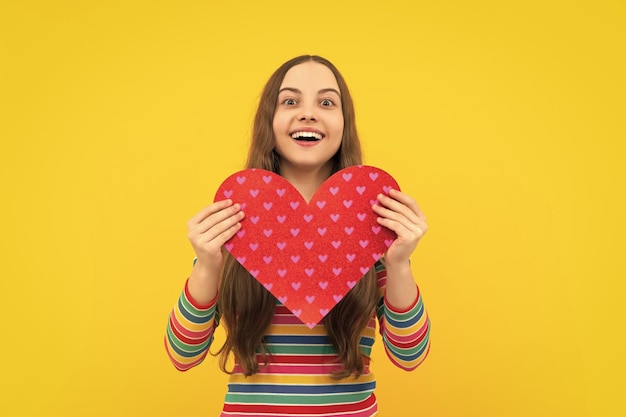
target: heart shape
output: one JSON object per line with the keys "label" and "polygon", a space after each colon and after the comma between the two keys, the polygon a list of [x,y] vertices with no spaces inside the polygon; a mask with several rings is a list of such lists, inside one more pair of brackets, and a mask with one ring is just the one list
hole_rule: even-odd
{"label": "heart shape", "polygon": [[240,204],[246,215],[237,234],[224,245],[244,268],[306,325],[312,329],[344,297],[384,253],[396,237],[394,232],[378,224],[372,207],[377,201],[377,194],[387,194],[391,188],[399,190],[397,182],[386,172],[371,166],[353,166],[336,172],[322,184],[308,203],[288,181],[273,172],[257,169],[249,169],[237,172],[226,179],[217,190],[214,201],[229,199]]}

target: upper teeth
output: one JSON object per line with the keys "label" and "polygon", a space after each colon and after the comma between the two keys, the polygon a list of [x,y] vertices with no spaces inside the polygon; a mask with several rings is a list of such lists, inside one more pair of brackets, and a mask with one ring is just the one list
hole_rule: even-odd
{"label": "upper teeth", "polygon": [[319,133],[313,132],[303,131],[301,132],[296,132],[292,133],[291,137],[294,139],[305,137],[309,137],[314,138],[320,140],[322,139],[322,135]]}

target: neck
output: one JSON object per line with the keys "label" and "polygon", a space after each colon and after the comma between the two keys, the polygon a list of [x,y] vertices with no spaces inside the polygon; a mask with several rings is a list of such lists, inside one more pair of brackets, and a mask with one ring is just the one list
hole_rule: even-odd
{"label": "neck", "polygon": [[308,203],[321,185],[332,173],[333,162],[329,161],[328,163],[320,167],[308,168],[301,168],[286,164],[281,164],[280,169],[280,175],[292,184],[299,192]]}

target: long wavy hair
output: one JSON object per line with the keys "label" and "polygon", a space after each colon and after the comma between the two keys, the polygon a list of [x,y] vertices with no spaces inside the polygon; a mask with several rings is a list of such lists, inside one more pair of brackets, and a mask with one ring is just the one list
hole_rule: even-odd
{"label": "long wavy hair", "polygon": [[[231,352],[247,377],[259,372],[259,359],[267,364],[267,350],[264,343],[264,337],[271,323],[277,300],[235,260],[233,256],[227,253],[218,299],[218,314],[226,329],[226,342],[214,355],[220,355],[220,367],[224,372],[233,373],[227,369],[228,358]],[[333,173],[350,166],[362,164],[362,153],[356,127],[354,105],[345,80],[335,66],[329,60],[313,55],[303,55],[287,61],[274,72],[263,89],[253,125],[251,143],[245,168],[265,169],[279,174],[280,158],[275,149],[275,139],[273,129],[273,120],[277,104],[279,89],[288,70],[297,65],[311,61],[323,64],[333,72],[340,90],[344,123],[342,142],[333,159]],[[359,282],[329,313],[323,320],[329,341],[334,346],[343,369],[332,373],[333,378],[340,379],[353,375],[357,376],[363,373],[365,355],[359,347],[362,330],[368,325],[375,311],[378,300],[378,288],[376,275],[373,267]]]}

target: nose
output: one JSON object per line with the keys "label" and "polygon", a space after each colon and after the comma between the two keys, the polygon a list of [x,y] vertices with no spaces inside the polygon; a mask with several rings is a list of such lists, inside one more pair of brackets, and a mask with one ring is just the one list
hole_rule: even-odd
{"label": "nose", "polygon": [[301,112],[298,116],[298,120],[301,121],[317,121],[317,116],[316,116],[313,108],[311,107],[307,106],[303,108]]}
{"label": "nose", "polygon": [[305,113],[307,114],[303,114],[299,117],[299,121],[316,121],[316,117],[310,113]]}

